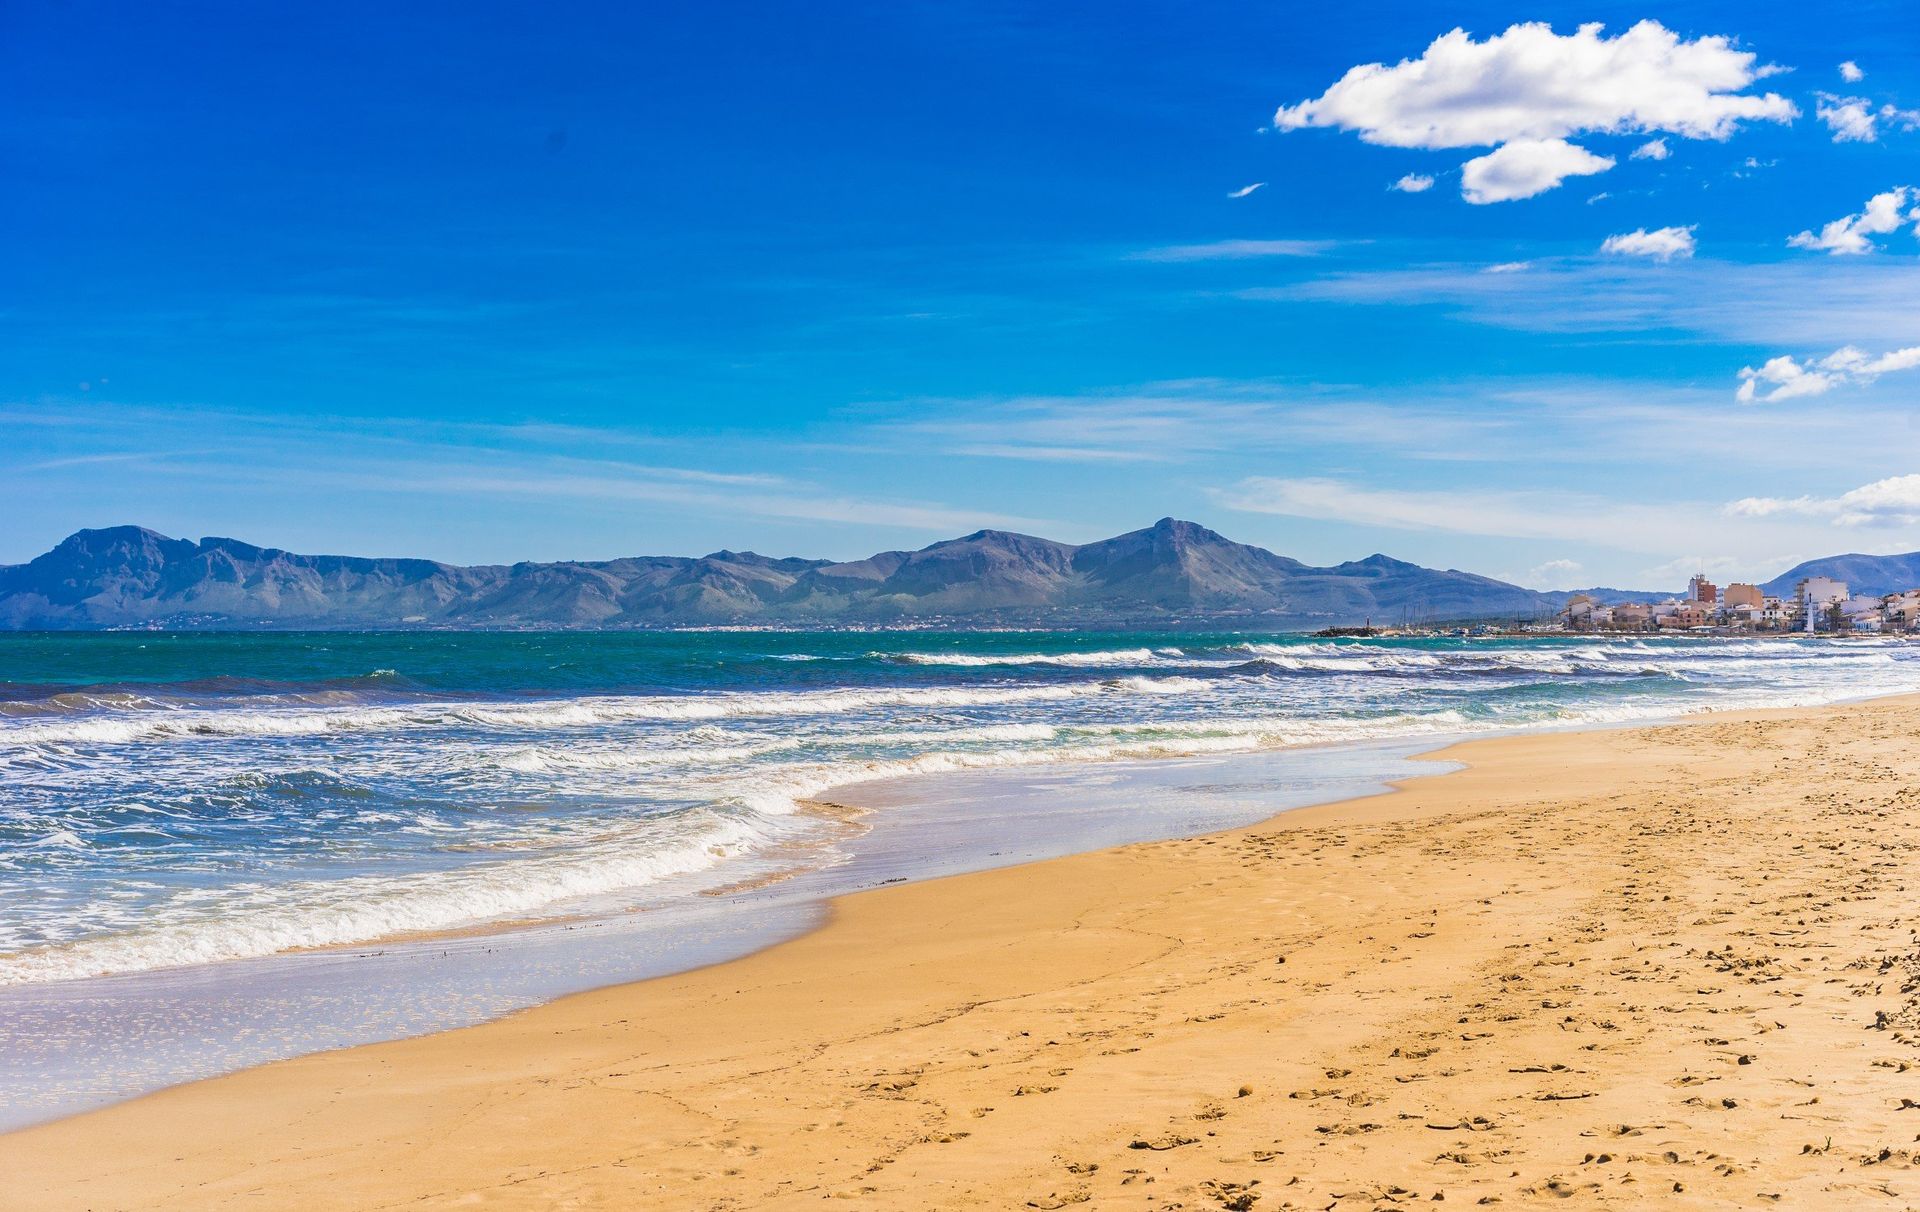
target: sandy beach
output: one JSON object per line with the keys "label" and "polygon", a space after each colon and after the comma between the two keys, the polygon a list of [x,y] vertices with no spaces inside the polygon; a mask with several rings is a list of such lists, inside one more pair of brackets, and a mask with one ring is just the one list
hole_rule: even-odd
{"label": "sandy beach", "polygon": [[307,1057],[175,1089],[0,1138],[0,1207],[25,1209],[608,1208],[1044,1208],[1251,1209],[1454,1205],[1902,1207],[1914,1202],[1920,962],[1907,887],[1920,878],[1920,699],[1818,710],[1712,717],[1661,727],[1474,741],[1444,754],[1469,765],[1380,797],[1297,811],[1244,831],[1119,849],[849,896],[824,929],[741,960],[669,978],[572,997],[477,1028]]}

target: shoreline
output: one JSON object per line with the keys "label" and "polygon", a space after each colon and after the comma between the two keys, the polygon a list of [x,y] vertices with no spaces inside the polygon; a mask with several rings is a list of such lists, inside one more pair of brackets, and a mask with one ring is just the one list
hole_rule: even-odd
{"label": "shoreline", "polygon": [[813,805],[810,813],[855,832],[853,848],[797,869],[761,856],[762,876],[710,887],[701,872],[635,906],[174,968],[0,989],[0,1133],[21,1130],[189,1083],[307,1055],[478,1025],[577,994],[714,966],[798,937],[818,927],[835,897],[860,890],[1249,824],[1295,807],[1375,793],[1415,754],[1442,742],[1425,738],[1419,743],[1354,743],[1225,754],[1049,763],[856,779],[839,786],[858,807]]}
{"label": "shoreline", "polygon": [[[1701,795],[1714,782],[1765,788],[1816,806],[1920,769],[1906,738],[1920,703],[1911,696],[1835,707],[1701,715],[1661,726],[1475,739],[1426,756],[1469,766],[1407,781],[1386,794],[1287,811],[1259,825],[855,893],[833,901],[823,927],[715,967],[571,996],[475,1027],[305,1057],[194,1083],[0,1137],[0,1157],[33,1207],[359,1206],[398,1199],[668,1200],[676,1206],[799,1206],[836,1192],[878,1206],[1064,1206],[1084,1198],[1229,1206],[1249,1193],[1269,1206],[1395,1174],[1423,1193],[1496,1189],[1509,1199],[1613,1190],[1632,1142],[1598,1148],[1599,1110],[1634,1137],[1652,1130],[1638,1104],[1662,1101],[1664,1136],[1725,1148],[1742,1099],[1718,1106],[1687,1090],[1770,1072],[1756,1059],[1775,1032],[1750,1005],[1715,1005],[1701,982],[1650,1019],[1628,960],[1651,945],[1612,937],[1606,917],[1573,912],[1594,895],[1658,917],[1670,934],[1702,929],[1659,907],[1681,894],[1719,907],[1709,925],[1764,950],[1767,901],[1726,895],[1777,873],[1687,868],[1688,846],[1625,845],[1639,865],[1625,886],[1553,858],[1581,850],[1607,873],[1593,831],[1673,824],[1674,813],[1751,812]],[[1584,936],[1634,948],[1571,994],[1462,1030],[1540,965],[1481,981],[1470,974],[1530,950],[1559,952]],[[1823,1153],[1757,1165],[1635,1160],[1632,1175],[1684,1165],[1688,1191],[1825,1193],[1861,1163]],[[1650,1084],[1639,1068],[1689,1065],[1658,1050],[1609,1048],[1612,1031],[1653,1032],[1696,1019],[1722,1034],[1709,1051],[1749,1048],[1738,1066]],[[1833,1137],[1877,1133],[1891,1151],[1898,1032],[1873,1033],[1890,1067],[1853,1070],[1828,1104],[1870,1093],[1875,1106],[1786,1116],[1839,1118]],[[1538,1084],[1520,1117],[1496,1091],[1449,1129],[1440,1110],[1358,1112],[1465,1082]],[[1756,997],[1796,995],[1768,1012],[1804,1021],[1810,1004],[1865,1013],[1875,998],[1804,972],[1757,981]],[[1831,945],[1891,944],[1887,922],[1851,923],[1850,896],[1901,877],[1854,863],[1852,893],[1828,892]],[[1837,811],[1815,807],[1816,822],[1765,812],[1706,834],[1711,852],[1787,840]],[[1861,1059],[1860,1026],[1813,1023],[1786,1056],[1801,1068]],[[1540,1029],[1486,1073],[1426,1061],[1518,1022]],[[1873,818],[1857,806],[1835,816],[1847,859],[1865,858],[1874,835],[1851,831],[1909,803],[1898,795]],[[1504,1159],[1426,1160],[1456,1135],[1477,1145],[1500,1139]],[[1448,1029],[1383,1052],[1438,1000]],[[1360,1090],[1361,1063],[1413,1071]],[[1591,1077],[1590,1041],[1620,1073],[1613,1084]],[[1764,956],[1706,970],[1769,973]],[[1603,985],[1611,1016],[1578,1017]],[[1298,1048],[1340,1059],[1319,1077]],[[1844,748],[1854,777],[1834,782],[1832,754]],[[1572,1061],[1534,1062],[1575,1037]],[[1794,945],[1797,963],[1818,968],[1819,950]],[[1573,1116],[1585,1126],[1563,1135],[1542,1127]],[[1798,850],[1832,869],[1838,849]],[[1739,1141],[1774,1143],[1759,1121]],[[1658,878],[1665,902],[1635,895]],[[113,1155],[110,1168],[65,1160]],[[407,1142],[436,1139],[429,1158]]]}

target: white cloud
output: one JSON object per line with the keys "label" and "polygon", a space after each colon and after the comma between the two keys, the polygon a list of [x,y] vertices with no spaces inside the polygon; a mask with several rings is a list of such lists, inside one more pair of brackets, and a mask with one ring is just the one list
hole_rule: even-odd
{"label": "white cloud", "polygon": [[1168,246],[1148,249],[1132,254],[1132,259],[1162,262],[1178,262],[1251,259],[1271,257],[1308,257],[1320,255],[1333,247],[1333,241],[1276,239],[1270,240],[1238,239],[1199,244]]}
{"label": "white cloud", "polygon": [[1602,243],[1601,252],[1610,254],[1645,257],[1665,263],[1677,258],[1685,259],[1694,255],[1696,245],[1692,226],[1670,226],[1651,230],[1637,229],[1632,232],[1612,235]]}
{"label": "white cloud", "polygon": [[1365,141],[1389,146],[1432,148],[1487,146],[1522,138],[1546,139],[1586,132],[1660,131],[1690,138],[1726,139],[1743,120],[1787,121],[1798,114],[1791,102],[1774,94],[1755,96],[1738,92],[1765,74],[1752,53],[1734,49],[1729,39],[1716,36],[1684,41],[1655,21],[1642,21],[1615,38],[1603,38],[1601,23],[1582,25],[1573,35],[1556,35],[1546,23],[1518,24],[1480,43],[1458,28],[1434,41],[1419,60],[1404,60],[1393,68],[1377,63],[1353,67],[1321,97],[1277,110],[1274,125],[1281,130],[1323,125],[1358,131]]}
{"label": "white cloud", "polygon": [[1513,261],[1493,264],[1486,267],[1483,272],[1493,274],[1501,274],[1523,272],[1532,267],[1533,263],[1529,261]]}
{"label": "white cloud", "polygon": [[1578,587],[1583,566],[1572,559],[1556,559],[1546,561],[1525,573],[1524,584],[1530,587],[1553,590]]}
{"label": "white cloud", "polygon": [[1848,60],[1839,64],[1838,69],[1841,78],[1848,83],[1856,83],[1864,79],[1865,73],[1854,61]]}
{"label": "white cloud", "polygon": [[1260,382],[1201,379],[1150,383],[1110,393],[1069,396],[925,398],[893,403],[902,416],[882,426],[889,446],[906,451],[936,449],[953,454],[1009,460],[1117,465],[1197,461],[1225,453],[1296,451],[1327,446],[1393,450],[1424,461],[1496,457],[1512,427],[1505,419],[1464,415],[1455,408],[1390,405],[1344,395],[1328,397]]}
{"label": "white cloud", "polygon": [[1871,197],[1860,213],[1843,216],[1824,225],[1818,233],[1803,231],[1789,238],[1788,246],[1828,252],[1833,255],[1860,255],[1874,250],[1876,246],[1868,237],[1896,232],[1904,224],[1913,222],[1916,235],[1920,235],[1920,205],[1908,210],[1909,204],[1920,199],[1920,193],[1908,186],[1901,186]]}
{"label": "white cloud", "polygon": [[1592,543],[1662,552],[1671,537],[1671,511],[1669,507],[1567,493],[1489,492],[1457,490],[1378,489],[1333,478],[1282,478],[1254,476],[1213,494],[1225,506],[1235,510],[1393,529]]}
{"label": "white cloud", "polygon": [[1842,97],[1823,92],[1817,95],[1816,115],[1832,132],[1833,142],[1872,142],[1877,139],[1876,116],[1868,99],[1856,97]]}
{"label": "white cloud", "polygon": [[1663,161],[1669,158],[1671,152],[1665,138],[1655,138],[1637,147],[1631,154],[1631,159],[1649,159],[1657,161]]}
{"label": "white cloud", "polygon": [[[1531,188],[1478,188],[1463,180],[1468,200],[1490,202],[1530,196],[1558,184],[1565,176],[1603,171],[1615,163],[1564,142],[1578,134],[1665,133],[1693,139],[1726,139],[1745,121],[1789,121],[1799,113],[1794,103],[1774,93],[1755,95],[1740,91],[1775,70],[1755,64],[1755,54],[1738,49],[1723,35],[1685,40],[1655,21],[1642,21],[1614,38],[1603,37],[1601,23],[1583,25],[1570,35],[1558,35],[1545,23],[1516,24],[1480,43],[1458,28],[1434,40],[1418,59],[1354,66],[1320,96],[1278,109],[1273,123],[1281,131],[1321,126],[1353,131],[1369,144],[1430,149],[1533,144],[1534,150],[1505,162],[1476,159],[1483,175],[1524,161],[1534,166]],[[1574,151],[1587,157],[1576,167],[1552,176],[1537,171],[1549,159],[1548,146],[1561,164],[1575,164]]]}
{"label": "white cloud", "polygon": [[1525,332],[1644,334],[1653,329],[1673,329],[1737,345],[1779,351],[1830,350],[1850,342],[1868,348],[1895,348],[1916,343],[1914,301],[1920,288],[1920,257],[1849,258],[1846,264],[1824,256],[1749,264],[1697,256],[1654,274],[1621,258],[1597,257],[1538,258],[1526,273],[1487,274],[1487,261],[1334,268],[1289,283],[1240,289],[1235,296],[1251,300],[1404,306],[1437,304],[1472,322]]}
{"label": "white cloud", "polygon": [[1256,182],[1230,192],[1226,196],[1230,199],[1239,199],[1247,197],[1265,186],[1267,182]]}
{"label": "white cloud", "polygon": [[1469,203],[1484,204],[1526,198],[1559,186],[1568,176],[1589,175],[1606,171],[1616,165],[1614,158],[1599,156],[1561,139],[1519,140],[1504,143],[1489,154],[1469,160],[1462,167],[1462,195]]}
{"label": "white cloud", "polygon": [[[1628,494],[1586,494],[1567,488],[1533,491],[1493,491],[1468,488],[1384,489],[1334,478],[1247,478],[1212,494],[1222,506],[1235,510],[1397,530],[1585,544],[1601,549],[1643,553],[1665,561],[1688,548],[1726,553],[1749,568],[1777,563],[1781,550],[1830,550],[1830,521],[1842,525],[1883,524],[1893,526],[1920,520],[1920,478],[1919,474],[1880,481],[1830,501],[1753,499],[1723,504],[1708,500],[1640,499]],[[1693,554],[1671,565],[1676,580],[1699,570],[1727,572],[1722,559],[1708,560]],[[1603,581],[1612,574],[1588,571],[1579,579]]]}
{"label": "white cloud", "polygon": [[1786,514],[1828,518],[1834,526],[1906,526],[1920,523],[1920,474],[1909,474],[1878,480],[1832,498],[1805,496],[1794,498],[1752,497],[1731,502],[1722,510],[1729,517],[1758,518]]}
{"label": "white cloud", "polygon": [[651,503],[722,515],[740,515],[857,525],[883,524],[896,529],[953,534],[983,526],[1043,532],[1057,524],[1046,520],[909,501],[844,496],[801,486],[801,491],[782,493],[728,491],[632,478],[624,474],[586,475],[570,467],[551,473],[450,466],[437,472],[409,462],[406,474],[376,465],[350,470],[310,472],[308,482],[360,488],[381,488],[400,493],[490,498],[511,496],[552,501],[578,500],[605,503]]}
{"label": "white cloud", "polygon": [[[1820,359],[1797,360],[1786,354],[1769,359],[1758,368],[1746,367],[1739,372],[1741,383],[1735,398],[1743,403],[1768,402],[1823,394],[1839,386],[1869,384],[1884,374],[1920,367],[1920,346],[1900,349],[1875,357],[1849,344]],[[1762,395],[1761,385],[1771,385]]]}
{"label": "white cloud", "polygon": [[1417,193],[1424,192],[1432,187],[1435,179],[1430,175],[1408,173],[1389,186],[1389,190],[1411,193]]}
{"label": "white cloud", "polygon": [[1911,130],[1920,125],[1920,110],[1903,110],[1887,102],[1875,109],[1872,100],[1860,97],[1846,97],[1820,92],[1815,114],[1832,132],[1833,142],[1877,142],[1881,123],[1904,130]]}
{"label": "white cloud", "polygon": [[[1816,546],[1826,527],[1757,522],[1728,508],[1716,510],[1713,502],[1638,500],[1618,495],[1591,495],[1563,489],[1550,491],[1478,491],[1471,489],[1383,489],[1336,479],[1250,477],[1212,495],[1224,506],[1234,510],[1396,530],[1460,534],[1498,538],[1542,540],[1556,544],[1582,543],[1605,549],[1637,552],[1663,559],[1672,559],[1678,542],[1689,541],[1728,551],[1777,552],[1783,535],[1798,542],[1810,530]],[[1552,562],[1540,568],[1550,575],[1536,578],[1551,587]],[[1596,573],[1585,572],[1575,579],[1593,583]],[[1685,576],[1701,567],[1690,558]],[[1685,527],[1676,529],[1675,518],[1687,519]]]}
{"label": "white cloud", "polygon": [[[1822,394],[1834,387],[1838,380],[1809,364],[1804,365],[1789,356],[1781,355],[1767,360],[1759,368],[1745,367],[1740,372],[1741,385],[1735,396],[1742,404],[1757,401],[1766,402]],[[1774,385],[1765,395],[1757,394],[1758,384]]]}
{"label": "white cloud", "polygon": [[[1754,562],[1727,555],[1712,556],[1696,554],[1682,556],[1643,571],[1649,581],[1662,584],[1685,580],[1697,572],[1713,576],[1735,577],[1752,566]],[[1774,559],[1764,562],[1790,565],[1798,561]]]}
{"label": "white cloud", "polygon": [[1564,538],[1551,514],[1538,514],[1504,495],[1475,497],[1447,492],[1373,489],[1329,478],[1248,477],[1222,496],[1224,505],[1243,511],[1415,530],[1446,530],[1517,537]]}

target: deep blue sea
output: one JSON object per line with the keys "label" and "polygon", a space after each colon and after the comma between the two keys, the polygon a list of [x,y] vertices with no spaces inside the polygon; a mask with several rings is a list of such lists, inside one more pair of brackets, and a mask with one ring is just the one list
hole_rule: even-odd
{"label": "deep blue sea", "polygon": [[1816,703],[1920,688],[1920,646],[1893,641],[1642,639],[1315,640],[1291,635],[719,632],[627,634],[0,634],[0,984],[43,982],[227,960],[497,922],[559,917],[616,906],[660,884],[718,887],[830,854],[841,823],[805,804],[849,782],[915,773],[1017,765],[1199,755],[1658,718],[1696,710]]}

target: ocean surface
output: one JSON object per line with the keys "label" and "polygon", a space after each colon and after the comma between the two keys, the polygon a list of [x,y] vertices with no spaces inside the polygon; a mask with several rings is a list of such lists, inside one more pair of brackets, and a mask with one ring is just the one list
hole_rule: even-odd
{"label": "ocean surface", "polygon": [[1920,689],[1920,645],[1871,640],[1551,639],[1317,640],[1291,636],[905,632],[816,634],[719,631],[653,634],[15,634],[0,636],[0,986],[67,981],[528,920],[603,915],[673,889],[710,891],[837,860],[851,827],[808,803],[850,782],[930,772],[1252,752],[1659,718],[1701,709],[1802,704]]}

